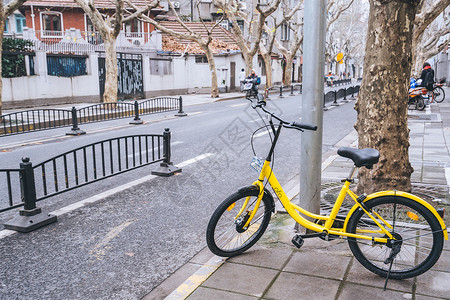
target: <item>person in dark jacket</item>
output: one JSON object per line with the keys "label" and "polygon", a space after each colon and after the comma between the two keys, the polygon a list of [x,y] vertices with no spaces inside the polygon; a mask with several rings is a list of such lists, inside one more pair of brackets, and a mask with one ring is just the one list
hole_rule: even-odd
{"label": "person in dark jacket", "polygon": [[434,80],[434,70],[433,70],[428,62],[425,62],[423,66],[423,70],[422,70],[420,78],[422,81],[420,84],[420,86],[424,87],[429,91],[433,90]]}

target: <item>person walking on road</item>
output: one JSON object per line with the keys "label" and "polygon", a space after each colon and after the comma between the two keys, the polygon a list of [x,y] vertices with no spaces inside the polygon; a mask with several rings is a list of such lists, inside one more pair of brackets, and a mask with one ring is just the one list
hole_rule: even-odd
{"label": "person walking on road", "polygon": [[324,77],[326,78],[327,86],[333,87],[333,76],[331,71]]}
{"label": "person walking on road", "polygon": [[244,82],[246,78],[245,70],[242,67],[240,74],[239,73],[240,86],[240,90],[242,93],[244,86],[245,82]]}

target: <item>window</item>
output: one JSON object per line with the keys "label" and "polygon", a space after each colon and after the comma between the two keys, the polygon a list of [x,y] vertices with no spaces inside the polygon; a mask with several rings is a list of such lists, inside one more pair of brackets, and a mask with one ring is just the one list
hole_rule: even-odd
{"label": "window", "polygon": [[64,30],[63,25],[62,14],[58,12],[42,12],[41,15],[41,28],[43,31],[43,36],[62,36],[62,31]]}
{"label": "window", "polygon": [[283,24],[281,28],[281,40],[288,41],[290,40],[290,29],[288,24]]}
{"label": "window", "polygon": [[5,22],[4,32],[7,33],[8,33],[9,27],[9,19],[6,19]]}
{"label": "window", "polygon": [[24,16],[20,14],[15,14],[16,26],[16,32],[19,33],[23,33],[23,28],[26,27],[26,20]]}
{"label": "window", "polygon": [[237,23],[240,28],[243,33],[244,31],[244,21],[242,20],[237,20]]}
{"label": "window", "polygon": [[98,45],[103,43],[103,41],[99,33],[97,32],[96,31],[95,27],[92,22],[90,18],[85,14],[85,28],[84,37],[87,42],[94,45]]}
{"label": "window", "polygon": [[172,60],[170,59],[150,59],[150,73],[153,75],[169,75],[173,74]]}
{"label": "window", "polygon": [[196,56],[195,58],[195,62],[198,63],[208,63],[208,61],[206,57],[207,56]]}
{"label": "window", "polygon": [[124,30],[126,34],[126,36],[140,36],[142,32],[142,26],[140,21],[135,19],[128,22],[126,22],[124,26],[125,26]]}
{"label": "window", "polygon": [[88,32],[94,32],[95,30],[95,28],[91,19],[85,14],[85,31]]}

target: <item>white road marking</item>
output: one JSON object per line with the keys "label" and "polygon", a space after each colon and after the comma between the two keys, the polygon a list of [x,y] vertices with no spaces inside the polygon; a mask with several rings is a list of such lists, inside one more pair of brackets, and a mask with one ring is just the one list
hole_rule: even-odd
{"label": "white road marking", "polygon": [[[130,182],[98,194],[64,207],[60,209],[50,212],[51,215],[60,216],[66,213],[71,212],[86,205],[94,203],[107,197],[130,188],[137,185],[153,179],[159,177],[155,175],[149,175]],[[210,156],[215,155],[212,153],[206,153],[193,158],[177,164],[178,167],[184,167],[197,162]],[[16,231],[4,229],[0,231],[0,239],[11,235],[17,232]]]}
{"label": "white road marking", "polygon": [[115,227],[111,230],[108,233],[99,243],[95,245],[94,249],[90,250],[90,255],[94,257],[98,260],[102,260],[105,255],[106,255],[106,251],[108,247],[109,242],[119,235],[123,230],[137,220],[132,220],[123,223]]}
{"label": "white road marking", "polygon": [[193,163],[197,162],[201,160],[214,155],[213,153],[205,153],[189,160],[182,162],[176,165],[181,168]]}
{"label": "white road marking", "polygon": [[[134,154],[130,154],[126,157],[131,158],[134,156],[134,157],[138,158],[141,152],[135,152]],[[171,147],[174,146],[184,143],[183,141],[176,141],[171,143]],[[149,152],[150,153],[152,153],[152,151],[156,152],[158,148],[159,147],[154,147],[152,150],[150,147]],[[161,150],[163,149],[163,145],[161,144],[160,148]],[[144,148],[143,151],[143,155],[144,157],[145,150]]]}
{"label": "white road marking", "polygon": [[257,119],[256,119],[248,121],[248,123],[252,123],[261,122],[263,121],[259,118]]}
{"label": "white road marking", "polygon": [[245,106],[249,103],[241,103],[239,104],[235,104],[228,106],[231,107],[238,107]]}
{"label": "white road marking", "polygon": [[203,111],[197,111],[199,112],[195,112],[189,113],[189,116],[195,115],[202,114],[205,112]]}
{"label": "white road marking", "polygon": [[263,136],[269,134],[269,131],[265,130],[267,131],[264,131],[260,133],[254,135],[255,138]]}

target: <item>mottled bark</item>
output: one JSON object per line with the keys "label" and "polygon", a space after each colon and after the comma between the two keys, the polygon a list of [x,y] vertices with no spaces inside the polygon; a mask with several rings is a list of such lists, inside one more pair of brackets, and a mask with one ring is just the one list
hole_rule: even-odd
{"label": "mottled bark", "polygon": [[117,102],[118,80],[118,67],[116,45],[116,37],[109,37],[104,39],[105,55],[105,65],[106,69],[105,86],[102,102],[106,103],[110,103]]}
{"label": "mottled bark", "polygon": [[406,98],[412,59],[411,47],[413,23],[416,11],[417,2],[396,0],[386,1],[371,0],[369,22],[364,63],[364,74],[358,99],[355,108],[358,113],[356,128],[359,140],[359,148],[377,148],[380,152],[380,161],[370,170],[361,167],[359,174],[358,192],[368,193],[379,190],[396,189],[410,191],[411,187],[410,177],[413,170],[409,160],[409,130],[407,124],[407,103]]}
{"label": "mottled bark", "polygon": [[284,84],[287,85],[291,85],[292,81],[292,77],[293,61],[293,57],[292,55],[288,55],[286,58],[285,74],[284,77],[285,79]]}
{"label": "mottled bark", "polygon": [[202,46],[203,51],[204,51],[207,58],[211,74],[211,97],[215,98],[219,96],[218,83],[216,67],[214,57],[213,59],[213,54],[209,46],[209,44]]}
{"label": "mottled bark", "polygon": [[273,78],[271,62],[271,54],[267,51],[264,53],[261,52],[261,54],[265,64],[266,78],[266,88],[272,88],[273,86]]}

